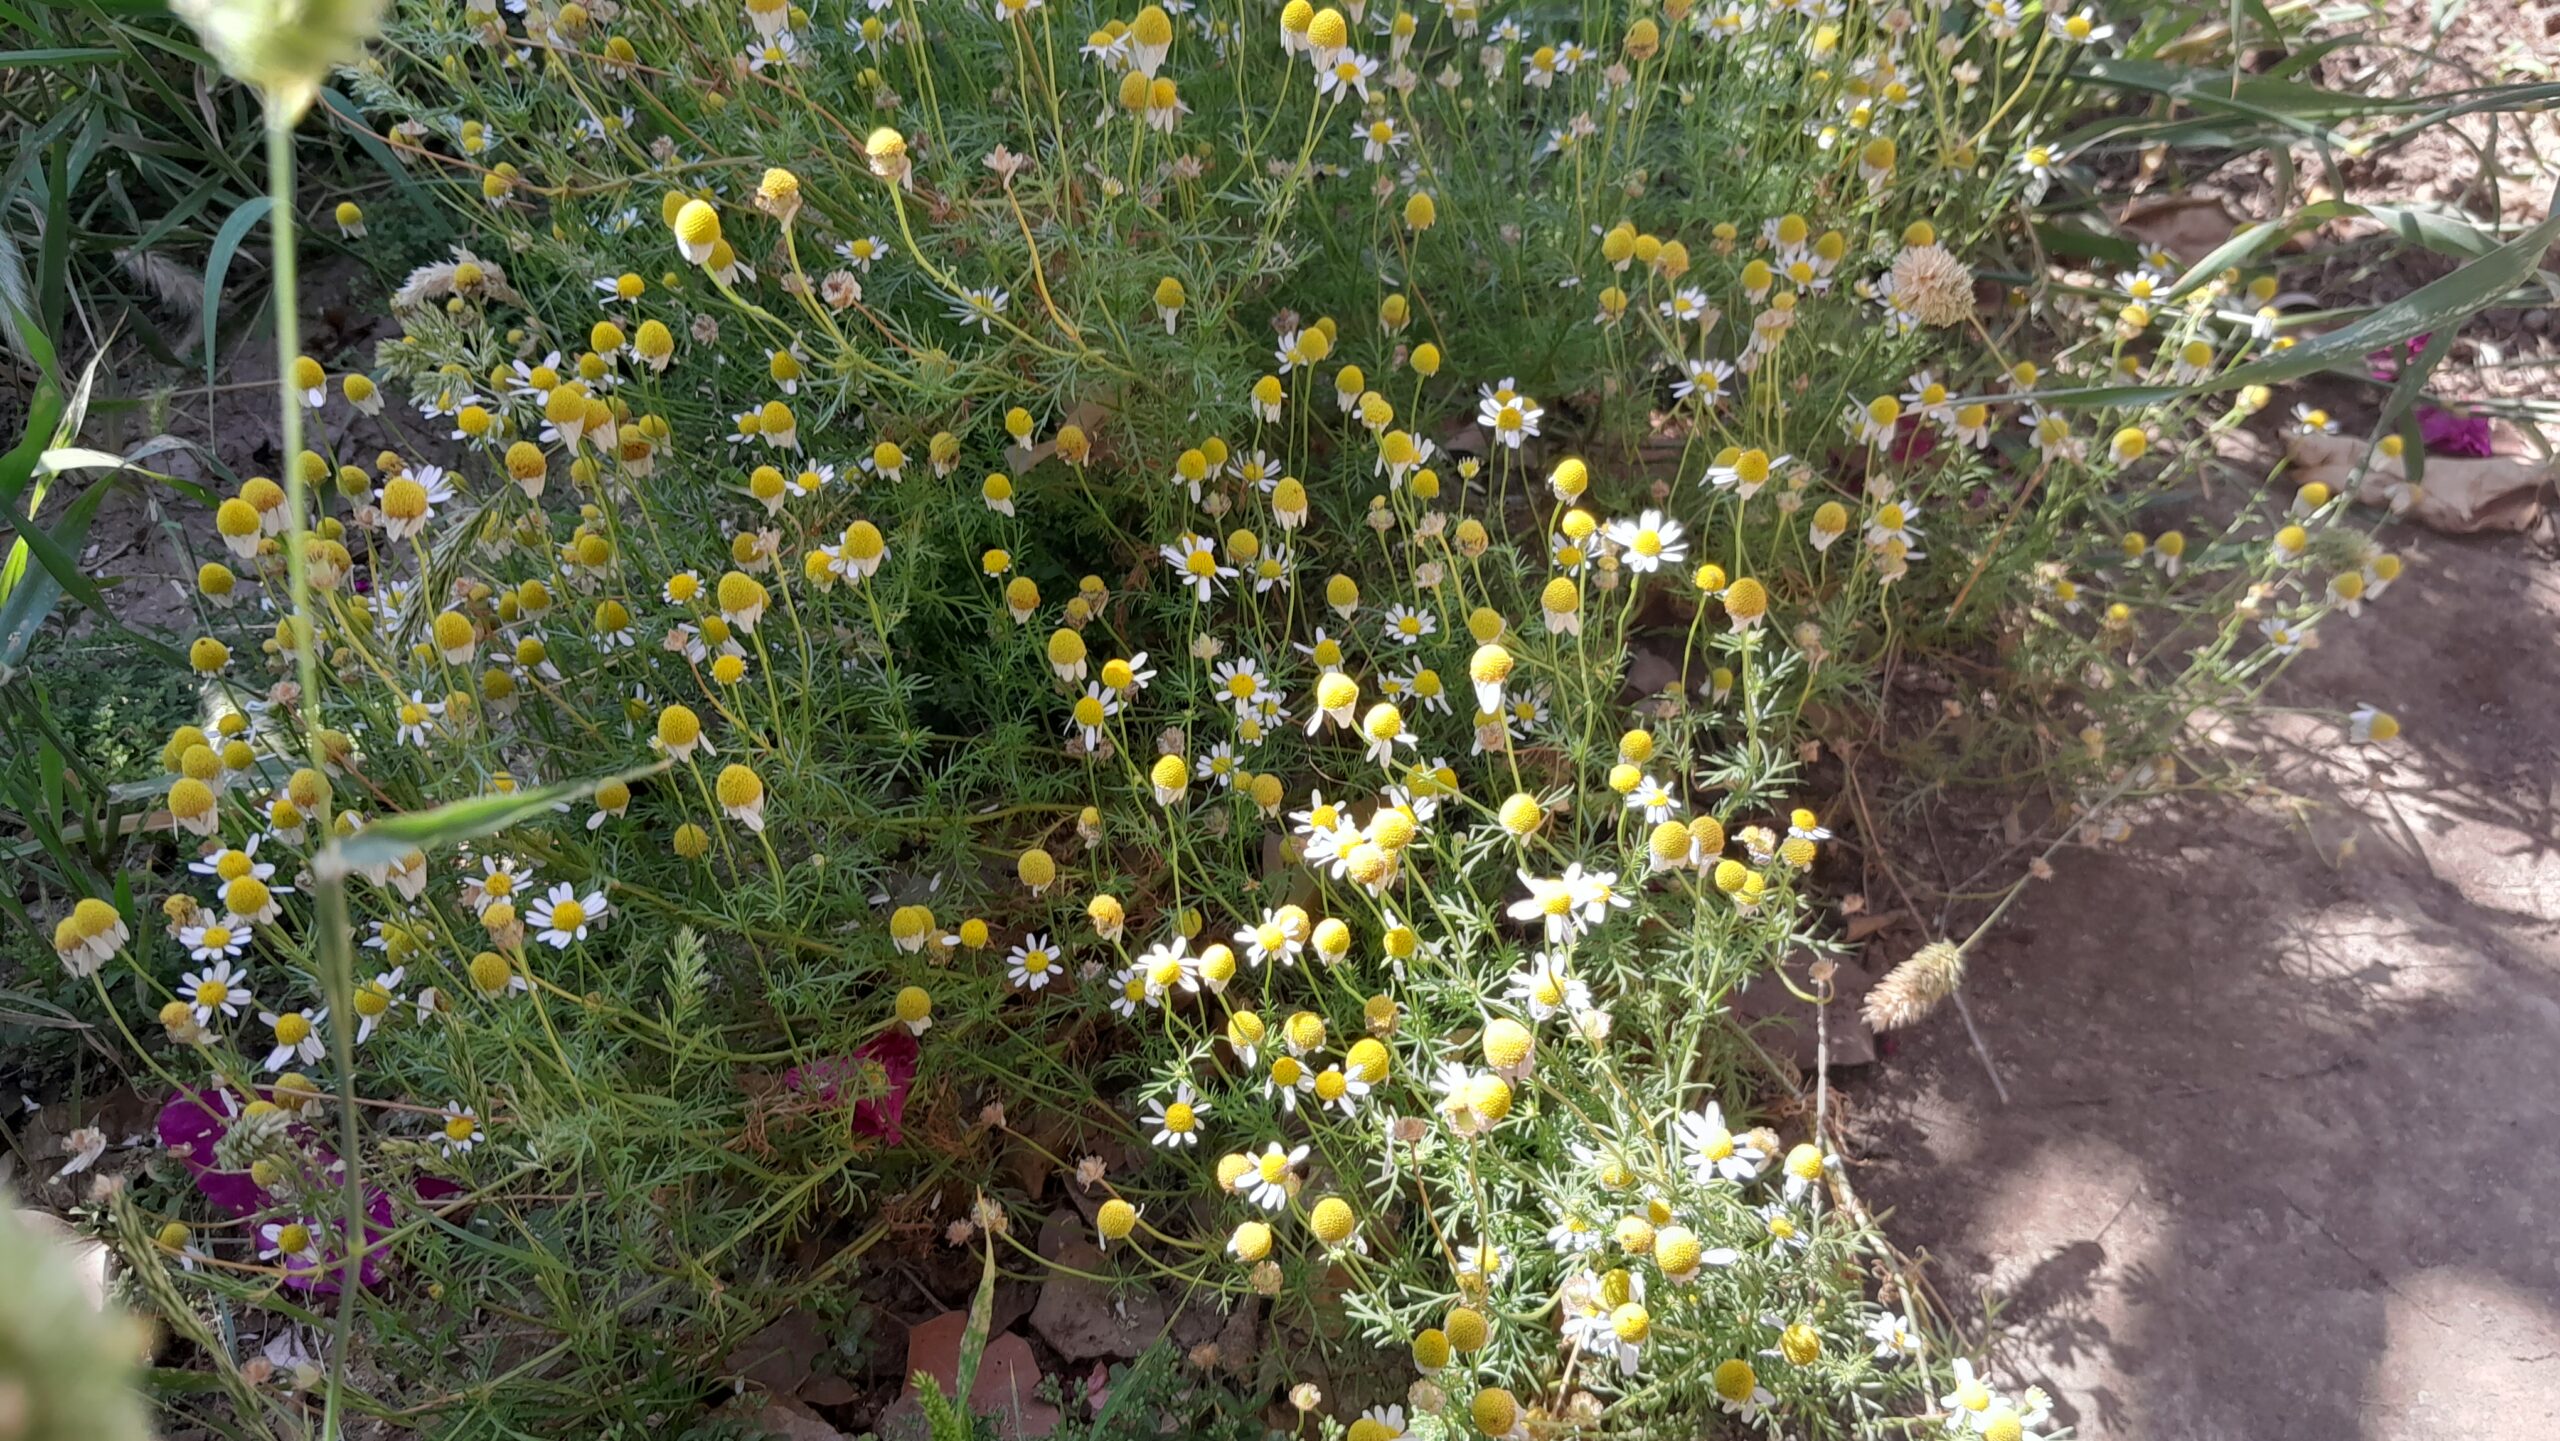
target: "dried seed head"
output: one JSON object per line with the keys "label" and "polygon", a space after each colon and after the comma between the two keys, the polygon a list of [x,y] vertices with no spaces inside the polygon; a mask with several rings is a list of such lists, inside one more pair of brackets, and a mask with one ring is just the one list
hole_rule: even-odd
{"label": "dried seed head", "polygon": [[1962,947],[1941,939],[1926,946],[1888,973],[1870,992],[1864,1006],[1864,1018],[1874,1030],[1885,1031],[1905,1028],[1920,1022],[1955,992],[1963,977],[1964,959]]}
{"label": "dried seed head", "polygon": [[1967,265],[1943,247],[1933,243],[1906,247],[1897,255],[1891,271],[1896,303],[1927,326],[1942,327],[1959,324],[1974,311],[1973,276]]}

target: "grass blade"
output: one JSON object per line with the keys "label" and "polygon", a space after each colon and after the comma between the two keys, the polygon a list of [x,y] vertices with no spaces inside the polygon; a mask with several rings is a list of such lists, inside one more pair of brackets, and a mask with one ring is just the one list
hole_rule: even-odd
{"label": "grass blade", "polygon": [[201,334],[205,379],[210,384],[214,380],[217,361],[216,324],[227,273],[238,249],[272,206],[271,197],[262,194],[248,198],[235,208],[218,231],[206,265],[204,301],[201,317]]}
{"label": "grass blade", "polygon": [[341,877],[355,870],[394,863],[413,850],[422,851],[494,834],[564,804],[585,798],[608,780],[632,781],[664,770],[671,762],[662,760],[652,765],[609,775],[504,794],[475,796],[428,810],[377,818],[353,835],[334,841],[314,859],[315,872],[324,877]]}
{"label": "grass blade", "polygon": [[2536,273],[2543,255],[2560,235],[2560,209],[2555,209],[2535,228],[2455,271],[2340,328],[2188,386],[2099,386],[2036,393],[2020,397],[2049,407],[2137,406],[2257,384],[2271,384],[2338,367],[2360,368],[2369,354],[2396,347],[2420,335],[2453,328],[2503,299]]}

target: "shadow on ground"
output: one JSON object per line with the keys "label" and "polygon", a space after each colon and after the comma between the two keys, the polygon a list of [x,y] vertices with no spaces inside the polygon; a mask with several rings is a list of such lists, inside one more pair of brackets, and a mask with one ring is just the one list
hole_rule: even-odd
{"label": "shadow on ground", "polygon": [[2243,737],[2278,794],[2157,814],[2119,848],[2067,852],[1977,949],[1966,992],[2012,1099],[2003,1107],[1952,1014],[1905,1036],[1865,1090],[1856,1123],[1862,1188],[1904,1244],[1929,1251],[1957,1306],[1998,1305],[2002,1374],[2043,1384],[2085,1441],[2543,1441],[2560,1436],[2560,799],[2560,571],[2518,542],[2420,539],[2403,583],[2359,622],[2337,618],[2285,681],[2284,703],[2333,714],[2369,700],[2401,715],[2408,735],[2387,751],[2344,750],[2331,718],[2283,716]]}

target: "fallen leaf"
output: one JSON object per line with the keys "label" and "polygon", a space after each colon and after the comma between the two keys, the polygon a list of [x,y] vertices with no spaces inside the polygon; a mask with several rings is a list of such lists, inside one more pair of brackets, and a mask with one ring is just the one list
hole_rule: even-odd
{"label": "fallen leaf", "polygon": [[2189,266],[2200,261],[2232,237],[2236,223],[2219,198],[2182,196],[2130,206],[2118,217],[2120,227],[2144,243],[2146,248],[2165,249]]}
{"label": "fallen leaf", "polygon": [[1855,915],[1849,921],[1845,931],[1845,939],[1852,943],[1861,942],[1888,928],[1904,917],[1908,911],[1898,908],[1880,913]]}
{"label": "fallen leaf", "polygon": [[[994,1418],[998,1435],[1024,1441],[1047,1435],[1059,1422],[1062,1412],[1037,1398],[1041,1376],[1029,1344],[1019,1335],[1008,1333],[988,1341],[967,1401],[973,1413]],[[931,1376],[948,1396],[955,1387],[968,1315],[954,1310],[915,1325],[910,1328],[906,1393],[880,1417],[880,1434],[885,1437],[925,1435],[915,1399],[914,1378],[919,1372]]]}
{"label": "fallen leaf", "polygon": [[[2540,491],[2555,478],[2552,466],[2514,457],[2475,459],[2429,456],[2417,498],[2406,517],[2445,533],[2518,532],[2530,529],[2540,513]],[[2367,451],[2364,437],[2313,435],[2290,436],[2287,446],[2295,465],[2290,479],[2298,483],[2320,482],[2336,490],[2346,488]],[[2401,459],[2376,455],[2357,487],[2354,498],[2367,505],[2387,505],[2391,491],[2406,480]]]}
{"label": "fallen leaf", "polygon": [[828,1344],[814,1317],[796,1309],[782,1315],[733,1349],[724,1361],[724,1372],[753,1382],[778,1395],[790,1395],[800,1391],[813,1375],[812,1359],[825,1350]]}

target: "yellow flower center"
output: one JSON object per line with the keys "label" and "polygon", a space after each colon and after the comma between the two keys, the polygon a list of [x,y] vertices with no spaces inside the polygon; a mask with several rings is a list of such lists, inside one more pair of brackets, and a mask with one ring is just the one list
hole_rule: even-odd
{"label": "yellow flower center", "polygon": [[582,903],[574,900],[563,900],[553,907],[551,928],[566,933],[573,933],[585,922],[586,916]]}

